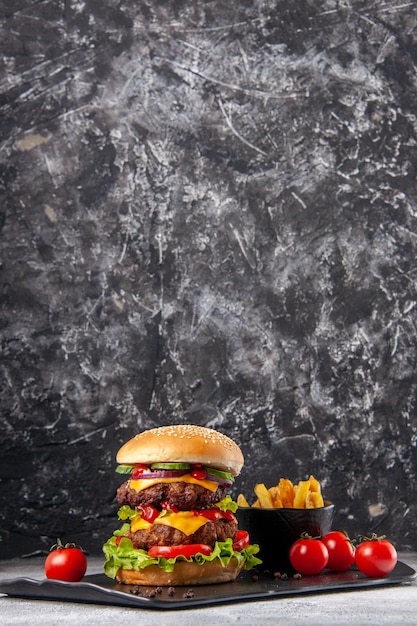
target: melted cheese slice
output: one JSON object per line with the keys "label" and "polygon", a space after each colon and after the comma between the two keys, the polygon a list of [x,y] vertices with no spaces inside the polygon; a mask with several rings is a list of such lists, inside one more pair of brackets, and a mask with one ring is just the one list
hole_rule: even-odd
{"label": "melted cheese slice", "polygon": [[190,511],[183,511],[185,512],[172,513],[161,515],[154,520],[153,524],[143,519],[140,514],[132,519],[130,530],[134,532],[141,530],[146,530],[150,528],[155,524],[169,526],[181,531],[188,536],[194,533],[202,526],[210,520],[201,515],[196,515]]}
{"label": "melted cheese slice", "polygon": [[156,484],[163,483],[186,482],[186,483],[197,484],[207,489],[212,492],[216,491],[218,485],[216,482],[208,480],[199,480],[192,477],[191,474],[185,474],[181,476],[173,478],[152,478],[146,479],[130,480],[130,488],[138,492]]}

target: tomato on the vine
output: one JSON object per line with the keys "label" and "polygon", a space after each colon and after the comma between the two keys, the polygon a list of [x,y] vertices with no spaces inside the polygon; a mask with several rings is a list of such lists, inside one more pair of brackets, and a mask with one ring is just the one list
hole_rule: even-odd
{"label": "tomato on the vine", "polygon": [[366,537],[362,537],[362,542],[357,546],[355,558],[356,565],[359,570],[368,577],[382,577],[388,575],[395,568],[397,561],[397,552],[392,543],[386,540],[384,536],[379,537],[374,533],[370,538]]}
{"label": "tomato on the vine", "polygon": [[327,548],[321,540],[308,536],[310,535],[303,534],[300,538],[293,543],[289,551],[289,559],[292,566],[298,573],[305,575],[313,575],[318,574],[326,567],[329,557]]}
{"label": "tomato on the vine", "polygon": [[327,567],[333,571],[345,571],[351,567],[352,567],[355,561],[355,550],[348,536],[344,533],[340,531],[331,531],[321,538],[321,540],[327,548],[329,557],[328,560]]}
{"label": "tomato on the vine", "polygon": [[87,568],[87,559],[82,549],[71,543],[63,545],[60,539],[52,548],[45,560],[44,567],[45,574],[48,579],[55,579],[68,582],[79,582],[83,577]]}

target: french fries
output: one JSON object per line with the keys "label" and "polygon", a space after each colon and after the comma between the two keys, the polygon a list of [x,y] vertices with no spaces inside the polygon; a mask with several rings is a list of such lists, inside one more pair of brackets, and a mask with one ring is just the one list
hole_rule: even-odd
{"label": "french fries", "polygon": [[239,494],[237,498],[237,503],[239,507],[250,507],[250,505],[249,503],[243,494]]}
{"label": "french fries", "polygon": [[307,508],[306,504],[308,495],[310,490],[310,480],[306,481],[299,481],[298,485],[295,488],[295,493],[293,505],[293,508]]}
{"label": "french fries", "polygon": [[272,498],[269,491],[263,483],[255,485],[254,490],[258,498],[260,508],[273,508]]}
{"label": "french fries", "polygon": [[282,504],[283,508],[293,508],[293,505],[295,493],[295,489],[293,484],[290,479],[281,478],[278,485],[279,491],[281,496]]}
{"label": "french fries", "polygon": [[243,494],[239,494],[237,500],[238,505],[242,507],[271,508],[303,508],[303,509],[324,507],[324,501],[321,492],[321,486],[318,480],[314,476],[310,475],[309,479],[304,481],[300,480],[296,485],[290,480],[282,477],[277,485],[267,489],[264,483],[255,484],[254,491],[257,498],[251,506]]}

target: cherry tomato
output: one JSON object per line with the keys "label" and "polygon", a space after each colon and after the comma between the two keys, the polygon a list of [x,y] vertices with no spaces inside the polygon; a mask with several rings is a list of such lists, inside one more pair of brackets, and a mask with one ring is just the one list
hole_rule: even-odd
{"label": "cherry tomato", "polygon": [[87,560],[85,555],[81,548],[76,547],[75,544],[67,544],[64,546],[59,539],[57,544],[52,547],[50,552],[46,558],[44,565],[45,576],[49,579],[55,579],[70,582],[79,582],[83,577],[87,568]]}
{"label": "cherry tomato", "polygon": [[238,530],[234,538],[233,546],[233,550],[239,552],[243,550],[244,548],[248,547],[250,543],[250,539],[249,534],[247,531],[242,530]]}
{"label": "cherry tomato", "polygon": [[321,540],[309,537],[308,535],[303,535],[300,539],[296,540],[292,545],[289,552],[289,559],[292,566],[298,573],[305,575],[314,575],[320,573],[326,567],[329,557],[327,548]]}
{"label": "cherry tomato", "polygon": [[329,556],[327,566],[330,569],[334,571],[345,571],[351,567],[352,567],[355,561],[355,550],[349,538],[346,534],[340,531],[332,531],[323,536],[321,540],[327,548]]}
{"label": "cherry tomato", "polygon": [[187,558],[194,556],[198,553],[209,556],[212,552],[212,548],[208,545],[204,544],[189,544],[187,545],[165,546],[152,546],[148,551],[148,556],[155,557],[174,558],[178,556],[183,556]]}
{"label": "cherry tomato", "polygon": [[364,574],[369,577],[382,577],[387,575],[394,569],[397,562],[397,554],[395,546],[383,537],[379,537],[373,534],[371,538],[363,537],[363,541],[357,546],[355,559],[357,568]]}

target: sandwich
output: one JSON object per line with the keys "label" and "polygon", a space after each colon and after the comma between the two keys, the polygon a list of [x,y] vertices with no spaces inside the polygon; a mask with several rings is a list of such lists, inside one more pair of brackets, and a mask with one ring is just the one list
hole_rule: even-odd
{"label": "sandwich", "polygon": [[192,425],[173,425],[146,430],[126,442],[117,453],[117,473],[126,474],[126,481],[117,489],[118,516],[123,524],[103,546],[105,557],[104,572],[122,584],[167,586],[209,584],[233,581],[243,569],[249,570],[262,562],[255,556],[259,551],[259,546],[250,544],[249,532],[239,529],[235,515],[237,505],[228,494],[245,461],[238,445],[224,434],[208,428]]}

